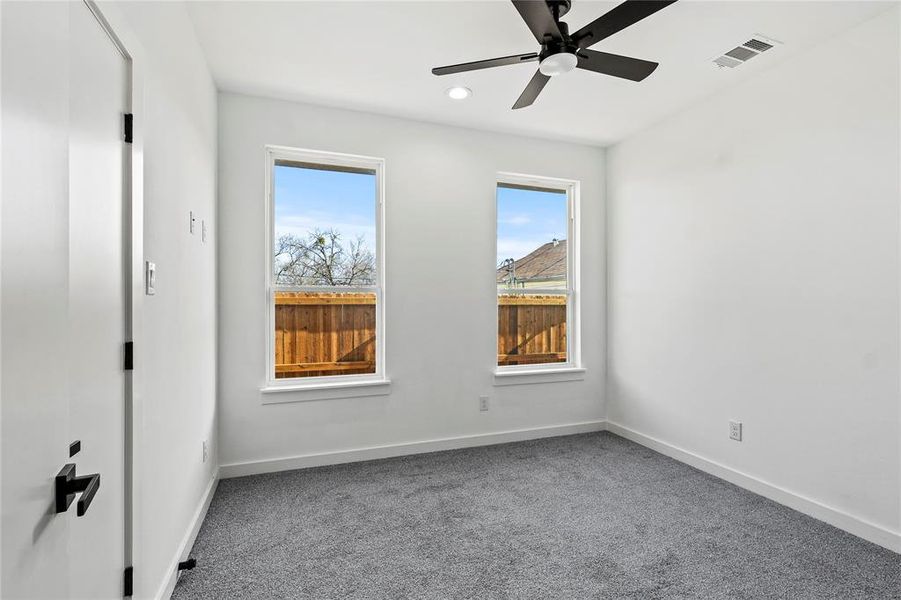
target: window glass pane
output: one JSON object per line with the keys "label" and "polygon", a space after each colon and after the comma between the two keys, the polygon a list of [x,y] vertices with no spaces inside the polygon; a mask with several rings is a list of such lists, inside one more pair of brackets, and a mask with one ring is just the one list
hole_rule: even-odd
{"label": "window glass pane", "polygon": [[497,290],[540,288],[567,289],[567,250],[568,198],[566,192],[558,190],[548,190],[503,184],[499,184],[497,190]]}
{"label": "window glass pane", "polygon": [[[496,279],[498,294],[498,366],[518,366],[567,362],[567,349],[568,269],[567,248],[568,216],[568,195],[565,191],[510,184],[497,184],[497,264]],[[546,291],[558,289],[562,292]]]}
{"label": "window glass pane", "polygon": [[275,292],[275,378],[288,378],[376,373],[376,295],[371,293],[313,292]]}
{"label": "window glass pane", "polygon": [[[376,250],[377,179],[375,170],[277,160],[273,168],[273,284],[282,287],[273,293],[274,313],[274,374],[276,379],[371,374],[376,373],[377,293],[354,288],[378,286]],[[323,289],[315,291],[290,290],[301,286],[315,286]]]}
{"label": "window glass pane", "polygon": [[498,366],[528,365],[567,362],[567,294],[544,294],[540,295],[524,294],[498,294]]}
{"label": "window glass pane", "polygon": [[371,170],[334,167],[276,160],[274,171],[274,205],[273,282],[277,285],[372,286],[376,284],[376,203],[377,193],[375,172]]}

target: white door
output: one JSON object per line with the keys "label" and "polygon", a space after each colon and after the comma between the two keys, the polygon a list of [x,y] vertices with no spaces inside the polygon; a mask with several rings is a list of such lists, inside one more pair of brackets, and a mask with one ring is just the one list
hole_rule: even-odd
{"label": "white door", "polygon": [[69,438],[81,441],[81,451],[72,458],[79,473],[100,473],[100,488],[85,515],[77,518],[74,506],[64,518],[69,518],[70,598],[121,598],[124,562],[125,384],[123,365],[123,343],[125,339],[125,270],[123,229],[124,167],[123,115],[127,110],[127,62],[97,19],[81,1],[70,6],[69,110]]}
{"label": "white door", "polygon": [[[87,4],[77,3],[5,3],[2,9],[3,107],[3,203],[0,259],[2,362],[0,377],[2,425],[3,598],[122,598],[125,554],[125,384],[123,361],[126,315],[125,311],[124,166],[123,115],[127,109],[128,63]],[[80,517],[79,503],[90,496],[79,492],[65,512],[56,513],[53,478],[68,463],[74,464],[77,477],[99,474],[99,486]],[[78,440],[81,450],[69,457],[69,444]],[[8,64],[18,71],[10,81],[5,74]]]}
{"label": "white door", "polygon": [[2,208],[0,212],[0,403],[0,499],[2,548],[0,552],[0,598],[64,598],[68,590],[68,536],[70,519],[53,514],[53,478],[67,458],[68,432],[67,338],[61,336],[68,328],[68,99],[67,94],[68,10],[51,3],[0,2],[0,78],[0,141],[2,145]]}

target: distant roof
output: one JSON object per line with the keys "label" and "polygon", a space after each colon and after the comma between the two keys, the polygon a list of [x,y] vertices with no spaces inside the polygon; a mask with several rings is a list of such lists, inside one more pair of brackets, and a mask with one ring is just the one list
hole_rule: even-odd
{"label": "distant roof", "polygon": [[[517,282],[536,281],[552,281],[565,280],[567,261],[566,240],[557,240],[544,244],[525,256],[515,261],[515,274]],[[506,282],[510,274],[507,267],[500,267],[497,271],[497,282]]]}

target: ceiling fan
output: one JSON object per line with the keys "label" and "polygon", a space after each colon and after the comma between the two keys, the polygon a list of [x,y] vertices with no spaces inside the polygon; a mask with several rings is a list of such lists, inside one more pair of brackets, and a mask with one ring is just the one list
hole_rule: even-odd
{"label": "ceiling fan", "polygon": [[515,7],[541,46],[541,51],[434,68],[431,73],[440,76],[501,66],[540,61],[538,69],[512,108],[519,109],[532,105],[550,78],[578,68],[634,81],[642,81],[657,68],[658,63],[624,56],[589,50],[588,47],[632,25],[671,4],[677,0],[627,0],[573,34],[569,33],[568,24],[559,20],[570,10],[572,0],[511,0]]}

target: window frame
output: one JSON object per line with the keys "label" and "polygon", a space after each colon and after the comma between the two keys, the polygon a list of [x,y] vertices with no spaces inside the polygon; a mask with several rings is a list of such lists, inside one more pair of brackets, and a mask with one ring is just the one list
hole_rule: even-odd
{"label": "window frame", "polygon": [[497,256],[497,188],[504,184],[516,186],[537,188],[541,190],[566,192],[567,198],[567,281],[565,289],[555,288],[515,288],[502,292],[496,288],[497,266],[495,270],[495,297],[496,309],[494,347],[497,348],[498,338],[499,303],[497,299],[501,294],[528,295],[559,295],[564,292],[567,297],[566,324],[567,360],[563,362],[544,363],[525,365],[498,365],[495,357],[495,375],[499,377],[534,374],[547,374],[585,371],[581,362],[580,325],[580,248],[579,229],[580,197],[580,184],[578,180],[504,172],[499,172],[496,177],[494,211],[495,219],[494,256]]}
{"label": "window frame", "polygon": [[[266,327],[266,357],[265,392],[348,387],[359,388],[369,385],[381,386],[387,383],[385,341],[385,237],[384,233],[385,211],[385,160],[382,158],[273,145],[265,145],[265,192],[266,232],[264,246],[265,259]],[[376,179],[375,236],[376,281],[373,286],[290,286],[275,284],[274,277],[273,245],[275,238],[275,193],[274,186],[276,161],[286,161],[347,168],[374,170]],[[275,378],[275,307],[274,294],[278,291],[311,291],[348,293],[361,292],[375,293],[376,298],[375,373],[284,378]]]}

